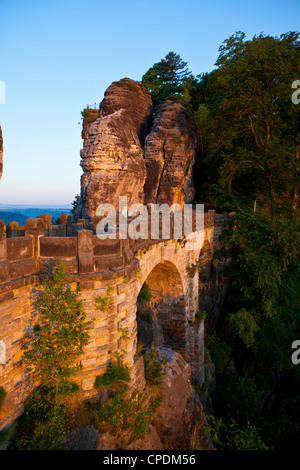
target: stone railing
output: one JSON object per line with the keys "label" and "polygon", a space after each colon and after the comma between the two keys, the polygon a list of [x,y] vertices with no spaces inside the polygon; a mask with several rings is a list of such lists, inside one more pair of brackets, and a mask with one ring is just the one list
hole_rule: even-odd
{"label": "stone railing", "polygon": [[[97,225],[102,218],[96,217],[91,221],[79,220],[73,224],[69,214],[60,214],[60,224],[52,226],[52,218],[48,213],[35,218],[30,218],[26,220],[25,226],[20,226],[15,222],[8,223],[8,228],[0,219],[0,283],[40,272],[47,261],[53,259],[65,261],[68,273],[88,273],[116,269],[129,265],[133,262],[134,253],[143,247],[158,243],[164,240],[162,232],[162,215],[159,219],[159,230],[157,238],[151,240],[151,220],[148,218],[148,238],[129,239],[129,237],[124,239],[120,236],[120,226],[115,228],[115,238],[100,239],[96,233]],[[204,228],[214,227],[214,210],[204,214]],[[174,217],[170,218],[170,239],[174,238]],[[133,220],[129,219],[128,224]]]}

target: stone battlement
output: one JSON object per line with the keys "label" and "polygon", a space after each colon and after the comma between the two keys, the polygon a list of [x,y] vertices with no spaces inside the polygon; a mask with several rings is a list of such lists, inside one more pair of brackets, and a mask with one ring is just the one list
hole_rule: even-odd
{"label": "stone battlement", "polygon": [[[73,224],[69,214],[61,214],[59,225],[52,225],[52,217],[48,214],[44,214],[36,218],[28,218],[24,226],[19,226],[17,222],[10,222],[7,227],[0,219],[0,283],[40,272],[46,262],[52,258],[67,262],[67,273],[77,273],[100,272],[104,270],[120,268],[132,262],[133,254],[140,249],[151,244],[159,243],[163,240],[161,231],[162,227],[160,222],[160,232],[157,239],[121,239],[117,228],[116,239],[110,239],[100,240],[96,233],[96,227],[101,217],[95,216],[92,221],[79,220]],[[204,214],[204,228],[212,227],[214,223],[214,211],[210,211]],[[170,219],[170,238],[173,238],[174,224],[174,218]],[[149,219],[149,236],[151,228]]]}

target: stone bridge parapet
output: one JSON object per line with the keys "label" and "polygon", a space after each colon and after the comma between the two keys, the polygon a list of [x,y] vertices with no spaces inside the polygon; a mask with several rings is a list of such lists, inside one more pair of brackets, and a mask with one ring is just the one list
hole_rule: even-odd
{"label": "stone bridge parapet", "polygon": [[[182,354],[191,365],[194,378],[200,382],[203,380],[203,343],[204,329],[203,322],[196,320],[198,287],[197,264],[203,243],[213,244],[228,222],[228,217],[209,211],[204,214],[204,230],[202,236],[202,244],[197,251],[186,250],[183,239],[125,239],[119,238],[102,240],[95,234],[99,217],[89,221],[82,220],[72,223],[70,214],[62,214],[58,225],[52,225],[51,216],[47,214],[28,219],[22,228],[14,221],[7,226],[0,220],[0,339],[5,348],[5,361],[0,364],[0,384],[5,390],[7,395],[0,413],[0,430],[19,415],[26,399],[34,386],[23,368],[21,344],[34,315],[33,290],[42,282],[44,266],[53,261],[66,263],[67,282],[74,286],[79,282],[84,306],[88,318],[93,320],[89,342],[81,358],[81,368],[76,380],[87,397],[95,394],[94,383],[96,376],[104,373],[109,363],[119,356],[131,368],[133,380],[138,380],[136,353],[138,331],[138,297],[143,286],[147,281],[153,288],[161,336],[157,336],[157,342],[162,341]],[[108,311],[96,307],[95,298],[105,295],[108,285],[114,289]]]}

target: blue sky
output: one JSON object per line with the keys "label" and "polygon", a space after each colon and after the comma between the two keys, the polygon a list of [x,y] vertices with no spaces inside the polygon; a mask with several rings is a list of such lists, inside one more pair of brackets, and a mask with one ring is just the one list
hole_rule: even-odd
{"label": "blue sky", "polygon": [[0,104],[0,123],[2,127],[4,142],[4,170],[0,185],[0,204],[70,204],[80,189],[81,170],[79,153],[82,146],[80,112],[87,104],[99,103],[111,82],[126,77],[139,81],[149,67],[163,58],[170,51],[177,53],[188,63],[189,70],[195,75],[212,70],[218,55],[218,50],[223,41],[237,31],[245,31],[247,40],[262,32],[275,36],[291,31],[299,31],[300,0],[205,1],[199,0],[152,0],[147,2],[132,0],[87,0],[83,1],[53,0],[0,0],[0,79],[6,83],[6,104]]}

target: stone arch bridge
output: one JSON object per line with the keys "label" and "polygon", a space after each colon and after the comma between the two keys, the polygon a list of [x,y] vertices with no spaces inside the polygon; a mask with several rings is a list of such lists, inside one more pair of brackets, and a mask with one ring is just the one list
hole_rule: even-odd
{"label": "stone arch bridge", "polygon": [[[0,367],[0,384],[7,393],[5,401],[0,413],[0,428],[11,422],[21,411],[23,403],[34,386],[25,372],[22,360],[21,342],[32,319],[34,311],[32,295],[33,288],[41,283],[41,273],[43,266],[51,261],[64,262],[67,267],[67,282],[74,286],[79,282],[84,306],[88,318],[94,319],[90,333],[90,339],[81,358],[81,368],[76,380],[87,397],[95,394],[94,383],[96,376],[104,373],[109,363],[117,356],[122,356],[122,360],[130,367],[133,382],[140,380],[141,361],[135,357],[139,337],[147,346],[152,342],[157,345],[169,347],[181,353],[191,367],[193,379],[202,383],[204,375],[204,323],[199,314],[199,273],[212,257],[219,235],[228,222],[226,216],[207,211],[204,216],[204,229],[200,235],[201,241],[197,250],[186,250],[184,239],[161,239],[124,239],[100,240],[96,233],[97,217],[90,221],[78,220],[76,224],[72,223],[70,215],[62,213],[58,225],[52,225],[52,217],[46,214],[36,218],[28,218],[23,228],[13,221],[7,226],[0,220],[0,338],[3,351]],[[113,287],[109,308],[105,310],[97,309],[96,298],[106,296],[108,286]],[[151,293],[151,300],[146,302],[140,294],[145,283]]]}

